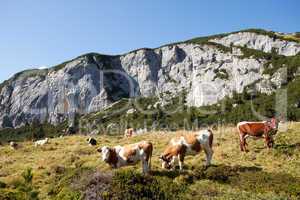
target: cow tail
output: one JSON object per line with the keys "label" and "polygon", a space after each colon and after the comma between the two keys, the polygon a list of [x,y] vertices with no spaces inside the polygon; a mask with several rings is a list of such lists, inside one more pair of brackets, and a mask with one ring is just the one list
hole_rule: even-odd
{"label": "cow tail", "polygon": [[209,145],[211,149],[213,145],[213,132],[211,130],[207,130],[210,132],[209,139]]}
{"label": "cow tail", "polygon": [[152,153],[151,151],[148,163],[148,167],[150,171],[151,169],[151,161]]}
{"label": "cow tail", "polygon": [[148,166],[149,170],[151,170],[151,161],[153,150],[153,145],[154,144],[150,143],[151,145],[151,149],[149,153],[149,157]]}

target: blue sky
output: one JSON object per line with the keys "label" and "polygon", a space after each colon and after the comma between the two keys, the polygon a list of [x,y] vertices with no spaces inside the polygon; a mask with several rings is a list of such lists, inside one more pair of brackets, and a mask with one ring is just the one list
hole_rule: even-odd
{"label": "blue sky", "polygon": [[275,31],[288,32],[300,31],[300,0],[253,0],[249,1],[237,0],[211,0],[207,1],[193,0],[148,0],[111,0],[107,1],[101,0],[41,0],[0,0],[0,82],[7,79],[14,73],[28,68],[54,65],[88,52],[96,52],[108,54],[118,54],[142,47],[157,47],[164,44],[211,34],[234,31],[247,28],[262,28]]}

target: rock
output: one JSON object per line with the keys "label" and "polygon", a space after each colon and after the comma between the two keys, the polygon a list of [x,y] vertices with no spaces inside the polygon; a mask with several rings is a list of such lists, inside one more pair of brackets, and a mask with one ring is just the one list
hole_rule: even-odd
{"label": "rock", "polygon": [[274,73],[271,79],[271,81],[276,87],[277,88],[281,88],[282,85],[287,84],[287,69],[285,68],[280,68],[279,70]]}
{"label": "rock", "polygon": [[160,106],[160,102],[156,102],[153,106],[153,108],[156,108],[154,109],[158,108],[159,104]]}
{"label": "rock", "polygon": [[295,76],[300,76],[300,66],[299,66],[295,74]]}
{"label": "rock", "polygon": [[240,47],[246,46],[250,48],[263,51],[269,53],[272,51],[272,48],[276,49],[277,53],[281,55],[290,56],[296,55],[296,54],[300,52],[300,47],[299,43],[283,40],[271,38],[270,36],[249,32],[238,32],[240,33],[231,34],[227,36],[220,38],[213,39],[210,41],[224,45],[229,47],[232,43],[235,46],[242,46]]}
{"label": "rock", "polygon": [[136,112],[136,109],[132,108],[128,110],[127,110],[126,114],[132,114]]}
{"label": "rock", "polygon": [[3,115],[2,122],[2,126],[0,127],[7,128],[12,128],[13,126],[12,122],[8,116],[6,114],[4,117]]}
{"label": "rock", "polygon": [[99,134],[99,130],[95,129],[93,130],[89,133],[87,134],[90,135],[95,135]]}

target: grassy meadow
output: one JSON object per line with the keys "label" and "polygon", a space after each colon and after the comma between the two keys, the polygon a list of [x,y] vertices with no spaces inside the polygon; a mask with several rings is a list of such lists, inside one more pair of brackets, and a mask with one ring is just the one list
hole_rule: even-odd
{"label": "grassy meadow", "polygon": [[[240,153],[238,136],[234,127],[218,127],[214,132],[214,147],[213,165],[207,168],[204,167],[204,152],[194,157],[188,156],[185,162],[185,170],[180,173],[176,171],[166,171],[161,169],[158,157],[170,139],[176,135],[182,134],[186,131],[168,132],[152,132],[126,139],[121,136],[100,135],[95,137],[99,144],[95,147],[89,146],[86,141],[87,136],[77,135],[51,139],[49,144],[41,147],[34,147],[32,142],[21,142],[18,150],[13,150],[6,144],[0,145],[0,199],[138,199],[188,199],[300,199],[300,123],[285,123],[283,127],[275,137],[275,149],[266,149],[263,140],[248,139],[250,153]],[[98,146],[107,145],[111,146],[136,142],[141,140],[150,140],[154,145],[154,151],[152,159],[152,176],[141,176],[141,164],[111,171],[109,166],[102,162],[99,154],[96,150]],[[27,169],[32,169],[31,173],[25,173]]]}

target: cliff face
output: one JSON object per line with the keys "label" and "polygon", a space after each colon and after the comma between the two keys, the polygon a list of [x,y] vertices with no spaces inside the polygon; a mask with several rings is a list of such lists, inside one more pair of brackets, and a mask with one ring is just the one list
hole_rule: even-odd
{"label": "cliff face", "polygon": [[220,38],[213,39],[210,41],[217,43],[227,46],[233,45],[238,46],[245,46],[248,48],[259,50],[270,53],[273,49],[280,55],[288,56],[292,56],[295,55],[300,52],[300,45],[298,42],[290,41],[279,39],[276,38],[276,34],[275,36],[271,37],[267,35],[260,35],[256,33],[248,32],[241,32],[237,33],[231,34],[230,35]]}
{"label": "cliff face", "polygon": [[266,60],[244,55],[241,46],[266,52],[276,49],[277,53],[286,56],[293,56],[300,52],[299,43],[284,40],[251,32],[241,32],[213,38],[204,43],[198,43],[184,42],[165,46],[155,49],[142,49],[118,56],[107,56],[93,53],[81,56],[73,60],[49,69],[39,70],[31,70],[19,73],[0,85],[0,127],[16,127],[21,126],[34,120],[47,121],[53,124],[57,124],[76,113],[84,114],[101,110],[106,107],[124,97],[133,97],[138,96],[149,97],[155,95],[162,96],[161,100],[166,102],[168,98],[176,96],[185,90],[187,106],[195,106],[210,105],[227,96],[231,96],[234,91],[241,93],[248,85],[256,83],[259,91],[265,93],[269,93],[275,90],[283,84],[285,79],[279,71],[270,76],[263,73]]}

